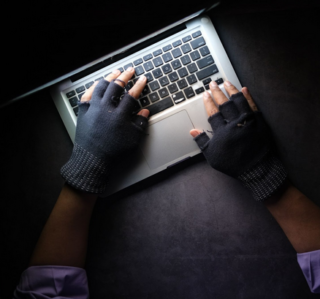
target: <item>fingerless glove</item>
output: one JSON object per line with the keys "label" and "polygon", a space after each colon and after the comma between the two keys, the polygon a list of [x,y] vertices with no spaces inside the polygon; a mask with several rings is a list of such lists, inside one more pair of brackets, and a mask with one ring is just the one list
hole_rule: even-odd
{"label": "fingerless glove", "polygon": [[252,193],[253,197],[258,201],[263,201],[269,197],[282,185],[286,178],[287,174],[281,162],[276,156],[273,147],[272,137],[269,129],[262,116],[261,112],[253,112],[243,94],[240,92],[231,96],[230,100],[219,106],[219,112],[211,116],[208,120],[213,130],[213,136],[210,140],[208,135],[204,132],[194,138],[210,165],[215,169],[240,180]]}
{"label": "fingerless glove", "polygon": [[138,115],[133,115],[136,105],[136,100],[127,93],[120,99],[124,89],[113,81],[110,83],[102,79],[95,88],[90,102],[80,102],[74,146],[70,160],[61,168],[61,174],[68,184],[75,188],[86,192],[100,194],[106,190],[108,180],[112,175],[120,160],[126,155],[131,153],[138,145],[144,130],[147,126],[148,121],[145,117]]}

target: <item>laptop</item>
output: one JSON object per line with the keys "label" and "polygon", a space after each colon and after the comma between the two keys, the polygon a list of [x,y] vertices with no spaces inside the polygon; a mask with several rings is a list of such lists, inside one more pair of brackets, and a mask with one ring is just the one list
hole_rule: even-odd
{"label": "laptop", "polygon": [[141,109],[148,109],[150,113],[149,124],[139,148],[126,166],[126,171],[116,174],[108,185],[107,192],[102,196],[107,196],[127,187],[194,156],[201,152],[189,133],[190,129],[211,130],[202,98],[203,92],[209,89],[210,81],[216,81],[224,92],[223,82],[228,79],[240,90],[241,85],[224,49],[210,18],[204,13],[218,5],[219,1],[207,8],[202,9],[133,43],[129,44],[55,80],[56,84],[51,84],[50,93],[72,141],[74,141],[77,121],[78,109],[77,102],[88,88],[97,80],[102,80],[115,69],[123,71],[130,66],[135,67],[135,75],[125,88],[126,92],[131,88],[140,75],[145,75],[148,79],[147,84],[137,102],[136,113]]}

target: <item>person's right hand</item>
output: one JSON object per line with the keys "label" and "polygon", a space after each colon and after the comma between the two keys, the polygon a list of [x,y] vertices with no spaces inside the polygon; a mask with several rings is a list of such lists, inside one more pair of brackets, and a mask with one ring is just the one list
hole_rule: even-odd
{"label": "person's right hand", "polygon": [[106,80],[100,80],[97,84],[92,86],[82,97],[79,107],[79,115],[77,121],[77,125],[73,151],[72,155],[68,162],[62,167],[61,172],[67,183],[76,189],[91,193],[102,194],[106,189],[109,178],[112,177],[125,157],[130,156],[137,147],[148,123],[149,110],[143,109],[136,115],[132,114],[138,109],[137,100],[146,84],[147,80],[146,76],[141,76],[128,93],[124,93],[124,87],[134,74],[134,68],[129,68],[121,74],[118,70],[107,76]]}
{"label": "person's right hand", "polygon": [[196,129],[189,131],[204,154],[210,165],[215,169],[233,177],[240,179],[245,186],[250,189],[255,199],[261,201],[265,200],[273,194],[283,183],[286,177],[286,172],[281,163],[274,155],[272,137],[269,129],[246,87],[242,88],[242,92],[239,92],[230,82],[225,81],[224,86],[230,98],[229,100],[213,80],[210,85],[211,96],[209,92],[204,92],[204,104],[209,117],[208,121],[213,129],[213,136],[210,140],[207,134]]}

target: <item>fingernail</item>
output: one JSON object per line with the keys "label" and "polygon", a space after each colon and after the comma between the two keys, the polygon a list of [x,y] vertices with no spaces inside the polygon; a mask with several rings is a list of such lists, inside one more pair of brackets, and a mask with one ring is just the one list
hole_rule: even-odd
{"label": "fingernail", "polygon": [[206,99],[210,98],[210,94],[206,91],[204,94],[204,98]]}
{"label": "fingernail", "polygon": [[117,74],[121,72],[117,69],[115,70],[114,69],[112,73],[114,74]]}
{"label": "fingernail", "polygon": [[242,90],[242,91],[245,95],[249,95],[249,91],[247,87],[244,87]]}
{"label": "fingernail", "polygon": [[146,77],[142,75],[139,79],[139,81],[146,81],[147,78]]}
{"label": "fingernail", "polygon": [[229,87],[233,85],[228,81],[225,81],[225,84]]}
{"label": "fingernail", "polygon": [[141,114],[140,115],[147,118],[149,115],[149,110],[145,109],[143,109],[142,111],[141,109]]}
{"label": "fingernail", "polygon": [[126,70],[130,72],[134,71],[133,70],[133,67],[128,67]]}
{"label": "fingernail", "polygon": [[218,84],[214,81],[211,81],[210,86],[211,87],[215,89],[216,88],[218,88]]}
{"label": "fingernail", "polygon": [[200,133],[196,130],[192,130],[191,132],[190,130],[190,135],[193,137],[195,137],[199,135]]}

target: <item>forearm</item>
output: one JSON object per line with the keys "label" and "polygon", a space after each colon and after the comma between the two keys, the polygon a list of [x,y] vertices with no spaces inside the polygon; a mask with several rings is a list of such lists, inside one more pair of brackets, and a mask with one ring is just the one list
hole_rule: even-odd
{"label": "forearm", "polygon": [[90,220],[93,208],[97,199],[97,195],[88,194],[78,191],[66,185],[63,188],[51,214],[42,232],[32,256],[29,266],[40,265],[62,265],[78,267],[84,267],[87,248],[87,242]]}
{"label": "forearm", "polygon": [[295,187],[288,183],[278,194],[265,201],[265,205],[281,227],[298,254],[299,253],[312,251],[320,249],[320,208],[310,200],[297,189]]}

